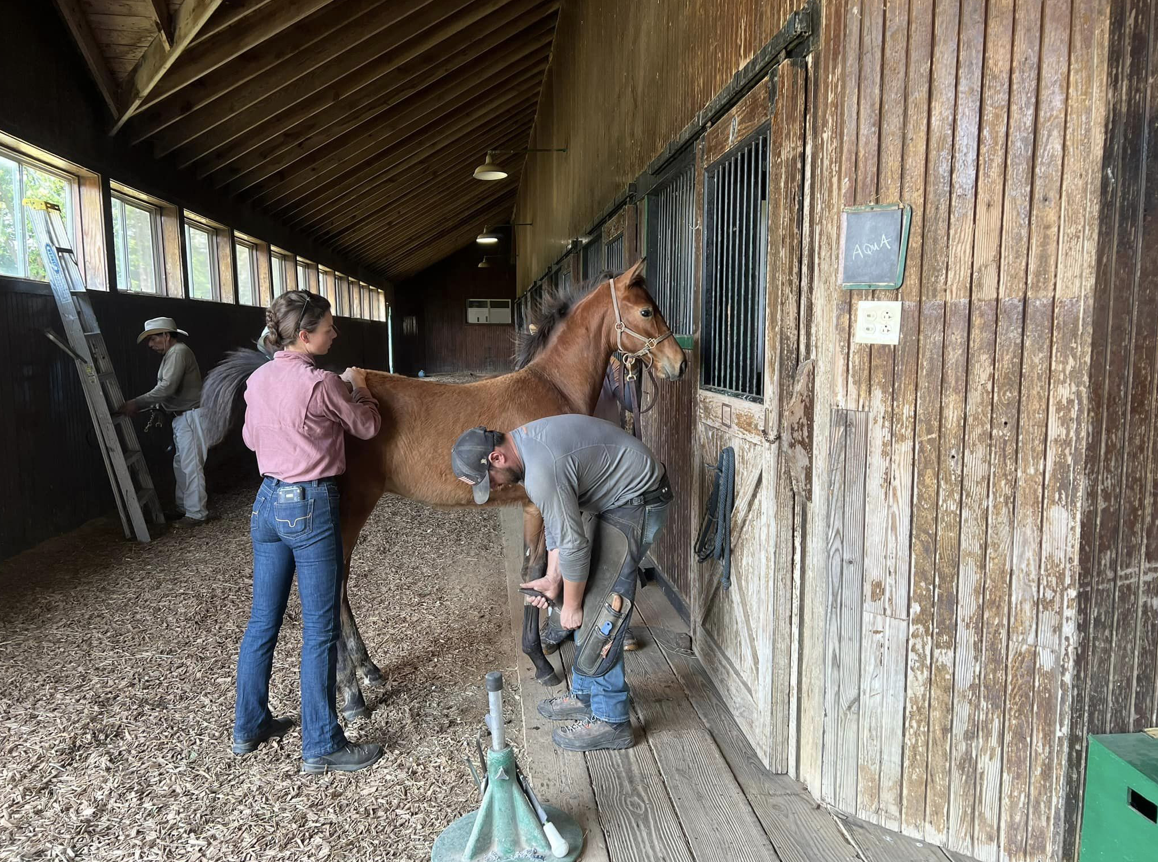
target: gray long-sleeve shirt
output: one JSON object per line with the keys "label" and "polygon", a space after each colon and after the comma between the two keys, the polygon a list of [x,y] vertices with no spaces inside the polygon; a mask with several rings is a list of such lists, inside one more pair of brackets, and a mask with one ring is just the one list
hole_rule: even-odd
{"label": "gray long-sleeve shirt", "polygon": [[567,581],[586,581],[589,572],[590,548],[582,518],[582,512],[599,513],[613,509],[658,486],[663,476],[663,466],[641,441],[609,422],[586,415],[561,415],[531,422],[510,433],[525,468],[524,484],[528,497],[542,512],[548,550],[559,550],[560,570]]}
{"label": "gray long-sleeve shirt", "polygon": [[159,405],[168,412],[181,412],[199,407],[202,393],[202,380],[197,361],[191,349],[184,342],[176,342],[164,354],[158,371],[157,384],[152,390],[133,399],[139,408],[144,409]]}

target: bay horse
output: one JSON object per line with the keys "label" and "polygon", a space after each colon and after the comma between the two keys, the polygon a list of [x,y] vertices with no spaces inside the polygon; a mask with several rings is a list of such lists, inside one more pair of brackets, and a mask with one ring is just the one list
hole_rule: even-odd
{"label": "bay horse", "polygon": [[[606,273],[587,284],[552,296],[532,335],[521,342],[514,372],[467,384],[448,384],[367,370],[367,386],[379,403],[382,420],[380,433],[366,442],[346,435],[347,471],[339,478],[341,531],[344,555],[341,630],[338,646],[338,700],[348,721],[368,714],[357,677],[370,685],[381,682],[381,673],[368,654],[351,611],[347,589],[352,553],[360,532],[382,494],[391,493],[439,506],[475,506],[470,487],[453,476],[450,457],[452,445],[462,431],[477,425],[508,431],[535,419],[567,413],[593,413],[613,353],[636,357],[668,380],[679,379],[686,369],[685,357],[645,285],[641,261],[619,275]],[[201,414],[208,446],[214,446],[226,437],[248,376],[270,358],[258,351],[241,349],[233,351],[205,377]],[[487,505],[524,504],[524,552],[523,582],[545,575],[546,553],[541,516],[520,485],[496,490]]]}

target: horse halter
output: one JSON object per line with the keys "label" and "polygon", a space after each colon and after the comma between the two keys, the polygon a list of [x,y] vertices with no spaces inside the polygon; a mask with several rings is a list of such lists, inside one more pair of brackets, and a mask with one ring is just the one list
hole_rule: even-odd
{"label": "horse halter", "polygon": [[[609,284],[615,317],[615,328],[617,340],[617,350],[621,356],[623,364],[626,370],[626,380],[635,380],[636,374],[634,366],[638,359],[643,359],[648,368],[652,364],[651,353],[660,343],[672,335],[670,328],[668,332],[658,337],[648,337],[627,327],[623,320],[615,290],[615,276],[609,278]],[[627,351],[623,344],[623,334],[631,335],[643,342],[643,347],[639,350],[632,352]]]}

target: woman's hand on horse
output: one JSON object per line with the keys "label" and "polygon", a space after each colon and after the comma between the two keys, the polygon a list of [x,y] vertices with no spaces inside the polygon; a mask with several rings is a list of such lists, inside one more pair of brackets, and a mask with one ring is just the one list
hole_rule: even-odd
{"label": "woman's hand on horse", "polygon": [[363,369],[356,367],[349,367],[342,373],[341,378],[348,383],[354,388],[366,388],[367,386],[365,373]]}

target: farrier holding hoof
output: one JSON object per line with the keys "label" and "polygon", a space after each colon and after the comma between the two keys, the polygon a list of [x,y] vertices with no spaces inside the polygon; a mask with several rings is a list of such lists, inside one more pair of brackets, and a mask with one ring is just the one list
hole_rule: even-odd
{"label": "farrier holding hoof", "polygon": [[181,527],[193,527],[203,525],[208,518],[206,481],[204,470],[207,448],[200,418],[202,378],[194,352],[180,338],[189,334],[180,329],[172,318],[160,317],[146,321],[144,330],[137,338],[138,344],[147,339],[147,346],[162,355],[156,386],[148,392],[124,403],[119,412],[131,417],[137,415],[142,409],[159,408],[172,415],[172,430],[175,449],[174,463],[176,505],[181,514],[175,525]]}
{"label": "farrier holding hoof", "polygon": [[255,452],[263,480],[253,506],[250,526],[254,566],[252,613],[239,650],[232,752],[245,756],[271,737],[283,737],[293,724],[289,717],[274,718],[268,701],[274,651],[296,570],[302,617],[301,679],[302,773],[356,771],[372,765],[383,753],[379,744],[350,744],[339,724],[335,705],[343,562],[336,477],[346,471],[344,433],[368,440],[379,432],[381,421],[378,404],[367,388],[364,370],[349,367],[340,377],[314,365],[328,351],[337,334],[328,299],[305,291],[292,291],[279,296],[267,310],[267,330],[262,340],[274,358],[248,377],[243,441]]}
{"label": "farrier holding hoof", "polygon": [[[554,730],[553,739],[560,748],[576,751],[630,748],[634,741],[629,712],[630,691],[625,678],[622,650],[633,610],[639,564],[665,522],[673,495],[663,466],[642,442],[607,421],[584,415],[561,415],[537,420],[508,433],[477,427],[462,433],[452,450],[452,464],[457,477],[473,486],[475,503],[486,503],[492,488],[522,482],[529,498],[542,512],[548,551],[548,575],[521,586],[539,591],[561,606],[561,626],[577,631],[571,694],[548,698],[537,706],[541,715],[552,720],[574,720],[574,724]],[[596,516],[594,541],[589,540],[582,521],[584,511]],[[527,600],[541,608],[548,604],[542,597]]]}

